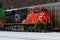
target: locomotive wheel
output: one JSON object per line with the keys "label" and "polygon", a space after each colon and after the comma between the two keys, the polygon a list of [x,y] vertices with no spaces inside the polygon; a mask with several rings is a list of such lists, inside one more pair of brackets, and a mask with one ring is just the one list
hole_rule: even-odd
{"label": "locomotive wheel", "polygon": [[34,24],[36,25],[35,28],[36,32],[44,32],[45,30],[43,24]]}
{"label": "locomotive wheel", "polygon": [[9,27],[5,27],[5,31],[11,31],[12,30],[11,26],[7,26]]}
{"label": "locomotive wheel", "polygon": [[34,32],[35,30],[34,29],[34,25],[32,24],[27,24],[24,26],[24,30],[27,32]]}

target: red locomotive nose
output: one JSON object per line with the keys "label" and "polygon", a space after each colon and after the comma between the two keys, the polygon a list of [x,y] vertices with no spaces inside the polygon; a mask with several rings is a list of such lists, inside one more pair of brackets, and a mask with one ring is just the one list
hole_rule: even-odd
{"label": "red locomotive nose", "polygon": [[44,23],[44,22],[48,23],[49,22],[51,17],[50,13],[49,13],[45,11],[40,10],[44,8],[42,7],[38,8],[34,7],[36,8],[32,8],[31,12],[29,12],[26,20],[27,23],[38,23],[40,22]]}

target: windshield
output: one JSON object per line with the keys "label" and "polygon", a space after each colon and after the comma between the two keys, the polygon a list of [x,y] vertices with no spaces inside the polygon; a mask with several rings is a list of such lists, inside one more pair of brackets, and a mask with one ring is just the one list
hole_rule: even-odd
{"label": "windshield", "polygon": [[33,12],[35,13],[39,13],[40,11],[40,9],[34,9]]}

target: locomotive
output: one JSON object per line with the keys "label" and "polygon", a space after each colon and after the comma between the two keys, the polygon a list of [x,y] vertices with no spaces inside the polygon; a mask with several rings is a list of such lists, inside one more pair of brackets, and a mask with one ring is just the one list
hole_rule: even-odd
{"label": "locomotive", "polygon": [[[53,26],[51,25],[51,14],[48,12],[46,7],[39,6],[39,7],[33,7],[32,9],[30,9],[30,11],[28,12],[28,14],[27,14],[27,18],[23,20],[23,22],[22,22],[24,24],[32,25],[30,27],[27,26],[27,27],[25,26],[24,28],[27,30],[27,29],[31,28],[32,30],[29,30],[29,31],[48,31],[49,30],[49,31],[52,31],[50,30],[51,28],[50,26]],[[50,25],[48,26],[48,25]],[[28,28],[26,29],[26,28]],[[34,26],[33,25],[34,25]],[[31,27],[32,26],[32,27]],[[35,29],[34,29],[35,28]]]}
{"label": "locomotive", "polygon": [[[5,24],[4,25],[3,29],[7,31],[20,31],[33,32],[38,32],[47,31],[51,31],[51,30],[53,26],[53,24],[51,24],[51,13],[48,12],[46,7],[40,6],[36,6],[38,7],[34,7],[28,10],[27,9],[23,10],[25,9],[21,10],[23,9],[19,10],[16,10],[20,12],[19,13],[15,11],[13,11],[9,14],[8,15],[7,19],[5,20],[7,20]],[[23,14],[23,12],[24,12],[24,13]]]}

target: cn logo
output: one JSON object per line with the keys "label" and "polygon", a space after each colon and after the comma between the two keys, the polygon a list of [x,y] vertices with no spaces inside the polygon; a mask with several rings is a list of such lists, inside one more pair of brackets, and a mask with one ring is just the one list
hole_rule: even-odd
{"label": "cn logo", "polygon": [[40,21],[42,21],[44,16],[44,13],[40,13],[39,18]]}

